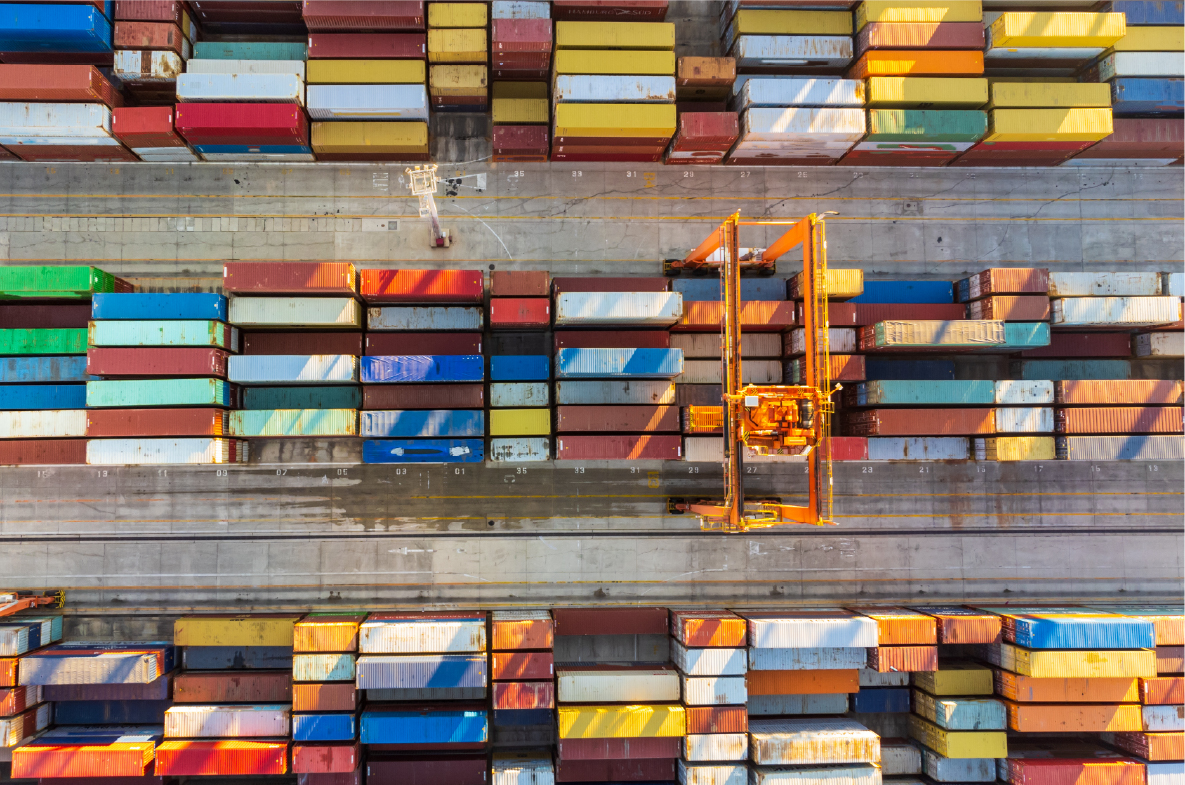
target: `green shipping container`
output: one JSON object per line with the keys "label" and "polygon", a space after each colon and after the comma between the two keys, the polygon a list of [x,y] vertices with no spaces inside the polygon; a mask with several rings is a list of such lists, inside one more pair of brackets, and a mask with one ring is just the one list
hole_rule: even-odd
{"label": "green shipping container", "polygon": [[86,337],[87,330],[81,328],[43,328],[39,329],[0,329],[0,355],[85,355],[87,350]]}
{"label": "green shipping container", "polygon": [[268,410],[247,410],[230,412],[230,432],[234,437],[262,437],[355,436],[359,433],[357,411],[353,409],[272,409]]}
{"label": "green shipping container", "polygon": [[188,379],[104,380],[87,382],[86,401],[89,408],[130,407],[214,406],[230,408],[235,404],[232,385],[223,380],[202,378]]}
{"label": "green shipping container", "polygon": [[1006,322],[1004,326],[1005,338],[1004,348],[1028,349],[1049,346],[1051,339],[1050,324],[1043,322],[1026,323],[1022,322]]}
{"label": "green shipping container", "polygon": [[208,320],[148,320],[140,321],[105,320],[90,322],[87,331],[87,338],[91,346],[124,347],[215,347],[237,352],[238,329],[221,322]]}
{"label": "green shipping container", "polygon": [[302,61],[307,59],[307,46],[303,43],[251,41],[229,42],[210,42],[202,41],[194,44],[193,59],[238,60],[298,60]]}
{"label": "green shipping container", "polygon": [[253,410],[270,409],[360,409],[362,405],[362,387],[348,385],[319,387],[248,387],[243,389],[243,409]]}
{"label": "green shipping container", "polygon": [[868,114],[868,133],[864,141],[976,142],[987,133],[987,117],[986,112],[971,110],[869,109]]}
{"label": "green shipping container", "polygon": [[38,265],[34,266],[10,266],[0,267],[0,299],[30,298],[81,299],[89,298],[92,293],[110,293],[115,291],[116,281],[114,276],[95,267],[83,266],[60,266]]}

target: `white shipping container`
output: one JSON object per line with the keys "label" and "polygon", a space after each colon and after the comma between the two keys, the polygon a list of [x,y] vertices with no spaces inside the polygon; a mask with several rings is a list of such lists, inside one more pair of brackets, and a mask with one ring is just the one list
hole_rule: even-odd
{"label": "white shipping container", "polygon": [[[828,328],[829,351],[833,354],[854,354],[857,350],[856,328]],[[805,340],[805,328],[796,328],[790,332],[790,352],[791,356],[805,355],[806,351]]]}
{"label": "white shipping container", "polygon": [[749,653],[750,670],[834,670],[858,668],[863,669],[867,660],[867,649],[852,647],[831,647],[827,648],[750,648]]}
{"label": "white shipping container", "polygon": [[1052,272],[1049,275],[1049,294],[1050,298],[1065,297],[1106,297],[1127,296],[1148,297],[1161,295],[1160,273],[1127,272],[1074,273]]}
{"label": "white shipping container", "polygon": [[921,749],[910,742],[888,743],[882,738],[881,751],[881,767],[883,776],[894,776],[917,775],[922,774],[922,762]]}
{"label": "white shipping container", "polygon": [[1098,64],[1100,82],[1108,82],[1115,78],[1130,77],[1185,78],[1185,61],[1179,52],[1132,52],[1116,52],[1104,57]]}
{"label": "white shipping container", "polygon": [[553,103],[674,103],[676,91],[675,77],[671,76],[621,75],[557,75],[553,87]]}
{"label": "white shipping container", "polygon": [[[783,377],[783,363],[779,360],[758,360],[753,359],[742,361],[742,381],[747,384],[781,384]],[[721,384],[721,361],[717,360],[685,360],[683,373],[675,377],[676,384]]]}
{"label": "white shipping container", "polygon": [[681,676],[682,694],[682,701],[685,706],[743,705],[748,700],[745,677],[727,676],[709,676],[703,677]]}
{"label": "white shipping container", "polygon": [[187,74],[215,74],[248,75],[282,74],[295,75],[303,82],[305,78],[306,69],[304,61],[294,60],[232,60],[210,59],[191,59],[187,62],[185,70]]}
{"label": "white shipping container", "polygon": [[547,461],[551,458],[550,439],[546,437],[505,437],[491,439],[487,459],[496,462],[530,462]]}
{"label": "white shipping container", "polygon": [[363,690],[379,690],[383,694],[367,693],[370,700],[429,699],[455,700],[484,697],[488,680],[486,657],[482,653],[455,654],[404,654],[387,656],[361,655],[356,660],[356,687]]}
{"label": "white shipping container", "polygon": [[479,307],[411,306],[373,307],[367,310],[367,329],[378,331],[470,331],[483,329],[483,309]]}
{"label": "white shipping container", "polygon": [[245,384],[346,384],[358,382],[358,357],[350,355],[233,355],[228,359],[227,374],[228,381]]}
{"label": "white shipping container", "polygon": [[168,51],[144,50],[116,50],[114,54],[113,73],[119,80],[136,84],[159,83],[173,83],[185,70],[185,64],[178,54]]}
{"label": "white shipping container", "polygon": [[994,417],[996,433],[1052,433],[1054,429],[1054,412],[1052,407],[1011,407],[1007,408],[996,408]]}
{"label": "white shipping container", "polygon": [[676,390],[674,382],[649,380],[609,381],[569,381],[555,382],[556,404],[561,405],[671,405],[675,403]]}
{"label": "white shipping container", "polygon": [[229,302],[229,322],[240,326],[305,328],[317,327],[360,328],[362,324],[362,310],[357,300],[347,297],[232,297]]}
{"label": "white shipping container", "polygon": [[1166,296],[1175,296],[1180,297],[1185,296],[1185,273],[1169,273],[1160,273],[1161,283],[1161,289],[1160,294]]}
{"label": "white shipping container", "polygon": [[805,66],[824,68],[843,68],[853,59],[853,39],[849,36],[740,35],[736,38],[730,50],[730,56],[736,58],[738,67],[760,67]]}
{"label": "white shipping container", "polygon": [[584,670],[574,669],[556,669],[556,690],[557,700],[562,703],[595,703],[608,702],[649,703],[679,700],[680,692],[679,674],[673,670],[641,669]]}
{"label": "white shipping container", "polygon": [[315,156],[311,153],[255,153],[202,153],[202,160],[209,162],[315,162]]}
{"label": "white shipping container", "polygon": [[529,753],[516,754],[495,753],[492,760],[491,771],[491,785],[555,785],[554,765],[550,757],[529,757]]}
{"label": "white shipping container", "polygon": [[749,76],[734,90],[735,100],[734,110],[742,112],[752,107],[809,107],[813,106],[848,107],[863,107],[865,102],[865,88],[863,80],[822,77],[818,78]]}
{"label": "white shipping container", "polygon": [[747,619],[750,649],[763,648],[873,648],[878,646],[878,628],[875,620],[843,609],[800,610],[784,616],[761,614],[740,614]]}
{"label": "white shipping container", "polygon": [[677,292],[567,292],[556,295],[555,326],[580,325],[672,325],[682,317],[683,307],[681,294]]}
{"label": "white shipping container", "polygon": [[305,101],[305,86],[302,77],[288,73],[244,74],[224,73],[185,73],[178,76],[176,82],[176,94],[179,102],[271,102],[294,103],[303,106]]}
{"label": "white shipping container", "polygon": [[29,628],[25,626],[19,627],[0,627],[0,656],[7,657],[15,657],[26,652],[28,648],[28,638]]}
{"label": "white shipping container", "polygon": [[1056,444],[1057,456],[1059,460],[1100,461],[1127,460],[1164,460],[1177,461],[1185,459],[1185,440],[1179,435],[1141,435],[1120,436],[1058,436]]}
{"label": "white shipping container", "polygon": [[529,0],[493,0],[491,11],[491,19],[550,19],[550,2],[533,2]]}
{"label": "white shipping container", "polygon": [[749,716],[814,715],[822,715],[845,714],[848,709],[848,695],[843,693],[830,694],[784,695],[750,695],[747,706]]}
{"label": "white shipping container", "polygon": [[94,655],[39,657],[22,657],[18,671],[18,679],[21,685],[124,684],[148,684],[161,676],[163,663],[155,652],[129,651],[109,651]]}
{"label": "white shipping container", "polygon": [[751,722],[749,726],[751,749],[751,760],[758,765],[794,764],[799,766],[813,764],[880,763],[880,738],[858,722],[845,719],[764,719]]}
{"label": "white shipping container", "polygon": [[111,110],[100,103],[58,103],[0,102],[0,136],[11,137],[85,137],[89,139],[111,137]]}
{"label": "white shipping container", "polygon": [[[33,712],[34,722],[33,733],[43,731],[49,726],[52,715],[52,703],[46,703],[11,717],[0,718],[0,753],[5,752],[5,748],[15,747],[27,740],[33,738],[33,734],[25,735],[28,730],[26,726],[26,716],[29,712]],[[9,757],[12,751],[7,750]]]}
{"label": "white shipping container", "polygon": [[247,441],[213,438],[177,438],[173,439],[129,438],[125,439],[88,439],[86,451],[88,465],[177,465],[247,463]]}
{"label": "white shipping container", "polygon": [[941,756],[926,748],[923,752],[922,764],[924,773],[936,782],[953,783],[993,782],[997,777],[996,758],[949,758]]}
{"label": "white shipping container", "polygon": [[860,688],[871,687],[901,687],[910,685],[910,676],[908,672],[892,672],[882,673],[861,667],[858,674]]}
{"label": "white shipping container", "polygon": [[369,620],[361,624],[359,632],[359,653],[386,654],[481,652],[486,651],[486,626],[484,620],[472,619]]}
{"label": "white shipping container", "polygon": [[881,785],[882,779],[881,770],[873,765],[844,764],[828,766],[755,766],[750,772],[749,785]]}
{"label": "white shipping container", "polygon": [[307,86],[307,107],[310,118],[317,119],[428,120],[428,97],[426,85],[419,84],[329,85],[317,84]]}
{"label": "white shipping container", "polygon": [[1134,342],[1134,355],[1138,357],[1164,357],[1179,358],[1185,356],[1185,332],[1164,332],[1136,335]]}
{"label": "white shipping container", "polygon": [[489,384],[490,394],[490,406],[494,408],[509,407],[544,407],[549,406],[549,389],[546,382],[531,382],[529,383],[493,383]]}
{"label": "white shipping container", "polygon": [[690,734],[684,737],[683,750],[684,760],[692,762],[734,761],[745,761],[748,756],[748,733],[717,733],[715,734]]}
{"label": "white shipping container", "polygon": [[747,785],[748,779],[748,765],[689,765],[681,759],[678,763],[678,778],[681,785]]}
{"label": "white shipping container", "polygon": [[783,142],[798,141],[810,144],[817,144],[846,142],[852,144],[861,140],[866,132],[865,114],[863,110],[852,108],[753,108],[745,111],[742,117],[743,142]]}
{"label": "white shipping container", "polygon": [[1185,762],[1148,762],[1145,764],[1147,779],[1147,785],[1185,785]]}
{"label": "white shipping container", "polygon": [[306,654],[293,654],[292,680],[299,682],[353,681],[355,677],[355,656],[351,653],[310,653]]}
{"label": "white shipping container", "polygon": [[907,461],[912,460],[968,460],[970,455],[970,444],[967,437],[868,437],[869,460]]}
{"label": "white shipping container", "polygon": [[106,147],[113,148],[121,147],[119,141],[113,138],[100,137],[28,136],[0,136],[0,143],[10,148],[16,148],[24,146],[53,146],[68,147],[81,146],[102,148]]}
{"label": "white shipping container", "polygon": [[746,648],[691,648],[685,647],[674,639],[671,643],[671,661],[682,673],[691,676],[743,676],[748,670]]}
{"label": "white shipping container", "polygon": [[1053,299],[1051,303],[1051,324],[1063,326],[1110,326],[1137,327],[1169,325],[1182,320],[1182,300],[1176,297],[1151,296],[1147,297],[1082,297]]}
{"label": "white shipping container", "polygon": [[77,438],[86,436],[87,424],[87,410],[31,410],[29,411],[0,411],[0,439],[29,438],[37,439],[46,438]]}
{"label": "white shipping container", "polygon": [[1052,380],[997,380],[995,384],[995,394],[994,401],[996,405],[1029,405],[1054,404],[1054,388]]}
{"label": "white shipping container", "polygon": [[[682,349],[686,358],[713,358],[719,360],[722,355],[722,336],[717,333],[670,333],[670,347]],[[741,340],[742,358],[767,357],[780,357],[782,353],[782,336],[777,333],[743,333]]]}
{"label": "white shipping container", "polygon": [[[684,439],[684,460],[692,462],[719,463],[723,462],[723,437],[717,436],[696,437],[687,435]],[[747,447],[745,455],[743,459],[745,463],[801,463],[807,461],[807,456],[798,450],[803,448],[789,448],[795,454],[765,455],[759,455],[752,447]]]}
{"label": "white shipping container", "polygon": [[1142,723],[1144,732],[1180,732],[1185,731],[1185,706],[1177,705],[1144,705],[1142,709]]}
{"label": "white shipping container", "polygon": [[280,737],[287,736],[290,731],[290,706],[277,704],[238,704],[234,705],[175,705],[166,710],[164,718],[164,738]]}
{"label": "white shipping container", "polygon": [[199,156],[187,147],[166,147],[162,148],[132,148],[132,152],[145,162],[197,162],[202,160]]}

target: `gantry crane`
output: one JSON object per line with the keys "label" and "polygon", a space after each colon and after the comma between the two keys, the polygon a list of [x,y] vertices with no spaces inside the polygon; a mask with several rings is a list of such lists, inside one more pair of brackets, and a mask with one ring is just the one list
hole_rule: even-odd
{"label": "gantry crane", "polygon": [[436,163],[405,168],[405,174],[409,177],[408,185],[413,195],[419,197],[419,216],[429,218],[431,234],[430,248],[446,248],[451,246],[451,232],[442,228],[434,197],[439,182]]}
{"label": "gantry crane", "polygon": [[66,599],[63,591],[59,590],[49,595],[34,595],[0,591],[0,617],[10,616],[26,609],[46,605],[51,605],[56,608],[62,608]]}
{"label": "gantry crane", "polygon": [[[733,532],[785,524],[833,525],[830,420],[835,408],[830,397],[841,388],[831,386],[826,275],[825,215],[811,214],[796,222],[775,220],[741,220],[739,211],[729,217],[685,259],[665,262],[668,275],[719,267],[723,289],[722,377],[724,407],[690,407],[691,429],[723,428],[724,438],[725,501],[706,501],[673,504],[678,511],[689,511],[700,516],[702,528]],[[740,281],[742,266],[771,274],[778,258],[801,245],[803,254],[802,293],[806,351],[801,385],[744,385],[742,378]],[[745,502],[743,461],[746,448],[760,455],[779,454],[796,447],[804,448],[809,467],[808,506],[794,506],[775,501]],[[746,249],[743,259],[738,236],[740,226],[792,225],[786,233],[766,249]]]}

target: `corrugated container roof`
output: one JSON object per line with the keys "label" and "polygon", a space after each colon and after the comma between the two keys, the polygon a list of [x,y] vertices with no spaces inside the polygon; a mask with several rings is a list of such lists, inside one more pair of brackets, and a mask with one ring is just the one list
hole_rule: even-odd
{"label": "corrugated container roof", "polygon": [[784,764],[819,764],[863,762],[880,763],[880,738],[858,722],[843,719],[761,719],[749,721],[750,757],[757,765]]}
{"label": "corrugated container roof", "polygon": [[751,76],[746,78],[736,94],[736,110],[741,111],[754,107],[820,106],[863,107],[865,98],[864,81],[857,79],[843,79],[831,77],[767,77]]}

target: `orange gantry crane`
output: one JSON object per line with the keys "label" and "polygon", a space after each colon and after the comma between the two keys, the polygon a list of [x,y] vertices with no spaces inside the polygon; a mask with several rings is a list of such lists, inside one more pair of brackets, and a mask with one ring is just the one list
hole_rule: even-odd
{"label": "orange gantry crane", "polygon": [[46,605],[51,605],[56,608],[64,607],[65,598],[64,593],[60,590],[46,596],[40,595],[22,594],[15,592],[0,591],[0,617],[10,616],[26,609]]}
{"label": "orange gantry crane", "polygon": [[[724,501],[674,502],[674,509],[699,515],[704,529],[734,532],[786,524],[833,525],[830,420],[835,408],[830,397],[841,388],[832,386],[829,357],[825,227],[823,215],[811,214],[798,221],[776,220],[742,220],[739,212],[728,217],[716,230],[683,260],[668,260],[664,266],[668,274],[719,268],[723,286],[722,407],[690,407],[691,428],[722,428],[724,435]],[[801,246],[803,255],[802,295],[805,338],[802,385],[744,385],[742,377],[740,284],[742,267],[770,275],[778,258]],[[809,481],[807,506],[794,506],[775,501],[745,502],[743,462],[746,448],[760,455],[785,454],[795,448],[807,457]],[[790,225],[790,230],[764,250],[739,247],[739,227]]]}

